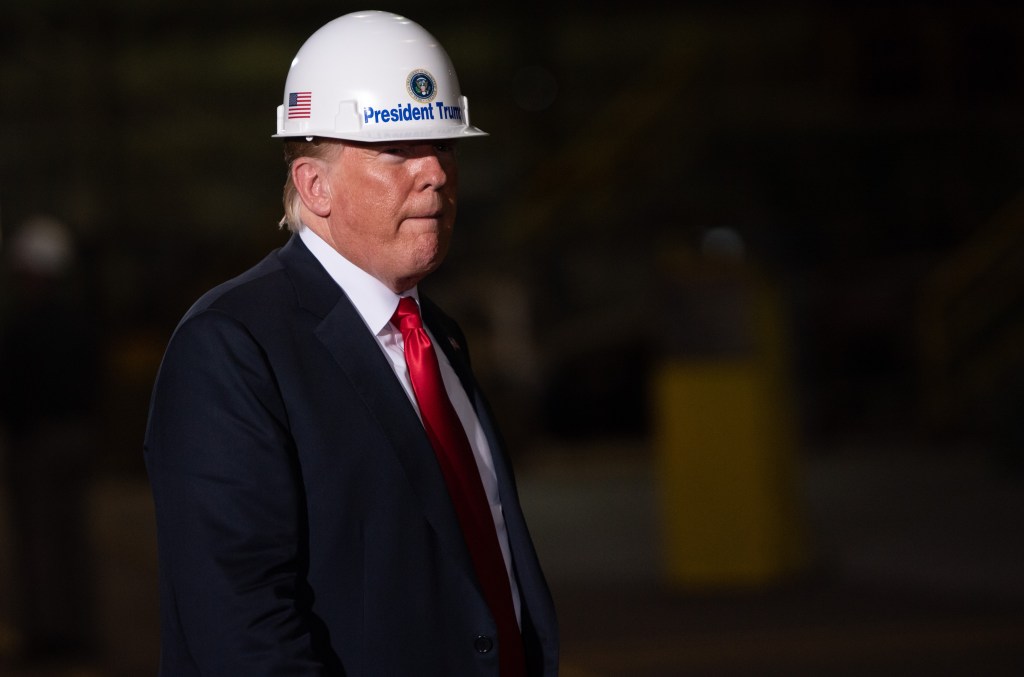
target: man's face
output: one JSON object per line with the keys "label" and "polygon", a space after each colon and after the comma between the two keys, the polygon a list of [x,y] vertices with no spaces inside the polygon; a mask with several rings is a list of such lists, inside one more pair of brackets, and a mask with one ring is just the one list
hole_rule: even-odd
{"label": "man's face", "polygon": [[328,176],[332,209],[327,219],[333,246],[347,258],[397,292],[411,288],[441,264],[449,248],[457,206],[457,167],[454,142],[445,140],[374,143],[343,142],[333,157]]}

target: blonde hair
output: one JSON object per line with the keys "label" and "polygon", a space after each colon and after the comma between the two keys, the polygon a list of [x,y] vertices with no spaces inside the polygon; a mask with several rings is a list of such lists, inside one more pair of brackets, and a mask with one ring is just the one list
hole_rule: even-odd
{"label": "blonde hair", "polygon": [[292,166],[295,160],[302,157],[308,157],[323,160],[328,159],[339,143],[333,140],[316,137],[307,137],[303,138],[289,138],[284,141],[283,150],[284,160],[287,166],[287,176],[283,191],[282,199],[284,210],[284,215],[280,221],[278,226],[297,233],[302,227],[301,211],[302,201],[292,177]]}

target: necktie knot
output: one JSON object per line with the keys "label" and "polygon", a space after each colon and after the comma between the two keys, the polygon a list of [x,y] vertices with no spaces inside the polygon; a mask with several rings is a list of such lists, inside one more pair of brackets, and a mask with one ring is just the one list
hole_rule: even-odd
{"label": "necktie knot", "polygon": [[419,308],[415,300],[411,297],[401,297],[397,308],[392,318],[392,322],[405,334],[409,331],[422,328],[422,322],[420,317]]}

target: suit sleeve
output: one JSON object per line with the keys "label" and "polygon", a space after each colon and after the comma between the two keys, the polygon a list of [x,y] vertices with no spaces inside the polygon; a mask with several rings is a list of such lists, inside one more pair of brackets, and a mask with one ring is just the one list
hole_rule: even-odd
{"label": "suit sleeve", "polygon": [[160,555],[163,650],[179,652],[177,659],[192,664],[195,674],[263,676],[277,675],[306,676],[327,674],[312,634],[317,621],[310,612],[304,572],[306,560],[305,501],[283,402],[266,353],[243,325],[220,312],[207,310],[186,320],[177,330],[165,355],[155,387],[146,438],[146,461],[155,500]]}

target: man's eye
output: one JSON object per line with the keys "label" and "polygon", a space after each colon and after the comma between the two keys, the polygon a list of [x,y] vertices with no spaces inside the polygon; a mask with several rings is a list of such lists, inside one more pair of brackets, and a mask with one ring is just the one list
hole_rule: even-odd
{"label": "man's eye", "polygon": [[403,156],[403,157],[407,155],[407,149],[400,147],[391,147],[387,148],[383,148],[381,151],[382,154],[399,156]]}
{"label": "man's eye", "polygon": [[444,143],[434,143],[435,152],[447,154],[451,154],[455,152],[455,144],[451,142]]}

